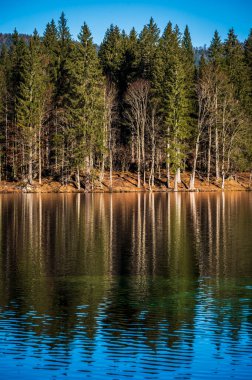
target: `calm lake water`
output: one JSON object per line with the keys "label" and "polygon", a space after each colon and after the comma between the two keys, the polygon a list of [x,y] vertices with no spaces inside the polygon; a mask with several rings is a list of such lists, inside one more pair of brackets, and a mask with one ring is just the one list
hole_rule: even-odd
{"label": "calm lake water", "polygon": [[179,194],[102,194],[0,195],[0,379],[112,379],[228,379],[251,379],[252,375],[252,192],[233,193]]}

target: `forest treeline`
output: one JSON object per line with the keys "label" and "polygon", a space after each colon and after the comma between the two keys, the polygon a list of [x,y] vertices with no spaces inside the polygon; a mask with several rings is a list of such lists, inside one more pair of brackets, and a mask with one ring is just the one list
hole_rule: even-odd
{"label": "forest treeline", "polygon": [[71,36],[64,13],[62,13],[57,25],[52,19],[41,38],[36,30],[28,42],[14,30],[10,47],[3,45],[0,58],[0,180],[27,180],[30,184],[35,179],[41,183],[42,178],[51,176],[63,183],[74,180],[78,188],[98,177],[102,181],[105,170],[110,172],[110,184],[112,188],[112,172],[129,170],[137,174],[139,188],[143,183],[153,187],[155,180],[165,174],[168,189],[171,185],[171,177],[176,190],[181,171],[187,170],[191,172],[190,188],[193,190],[196,172],[208,180],[213,178],[224,185],[226,178],[238,171],[251,170],[252,150],[252,29],[246,41],[240,42],[232,28],[223,42],[216,30],[209,48],[203,52],[198,65],[195,60],[195,52],[187,26],[182,34],[178,27],[169,22],[162,34],[152,18],[138,35],[134,28],[127,34],[116,26],[110,26],[99,49],[94,43],[88,26],[84,22],[76,42]]}

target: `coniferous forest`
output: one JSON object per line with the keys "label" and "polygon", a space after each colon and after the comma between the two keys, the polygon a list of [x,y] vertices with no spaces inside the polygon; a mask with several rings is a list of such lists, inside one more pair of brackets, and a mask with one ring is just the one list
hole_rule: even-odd
{"label": "coniferous forest", "polygon": [[107,31],[103,41],[99,47],[94,43],[88,26],[84,22],[76,42],[71,35],[63,12],[57,24],[53,20],[47,24],[43,36],[39,36],[36,29],[28,41],[14,30],[10,46],[2,45],[0,61],[0,180],[27,180],[30,184],[34,180],[41,182],[43,177],[52,177],[65,184],[73,178],[79,188],[94,177],[102,179],[105,172],[109,172],[112,187],[112,171],[129,171],[137,173],[138,187],[143,183],[152,186],[155,180],[165,173],[167,188],[171,186],[171,175],[174,179],[174,190],[180,181],[180,173],[185,170],[190,172],[190,189],[194,188],[196,173],[209,180],[213,177],[224,186],[225,179],[240,171],[251,170],[252,148],[252,28],[246,41],[239,41],[232,28],[223,42],[216,30],[208,49],[204,49],[199,62],[195,58],[195,49],[192,44],[189,28],[181,32],[178,27],[169,22],[164,31],[160,31],[152,18],[139,34],[133,28],[128,35],[112,24]]}

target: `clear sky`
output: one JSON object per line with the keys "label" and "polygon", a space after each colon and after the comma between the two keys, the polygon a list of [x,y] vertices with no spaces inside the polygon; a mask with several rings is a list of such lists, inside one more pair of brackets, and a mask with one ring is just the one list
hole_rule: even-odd
{"label": "clear sky", "polygon": [[20,33],[32,33],[35,26],[42,35],[47,22],[53,18],[57,21],[61,12],[65,12],[72,36],[75,38],[79,32],[81,26],[85,20],[90,28],[96,43],[100,43],[109,24],[116,24],[127,32],[134,26],[138,32],[142,29],[143,25],[147,23],[152,16],[162,31],[169,20],[174,24],[178,24],[181,30],[188,24],[191,33],[194,46],[202,46],[209,43],[212,38],[215,29],[217,29],[224,40],[229,29],[233,26],[240,40],[244,40],[252,27],[252,0],[130,0],[124,1],[106,0],[4,0],[0,0],[0,32],[5,33],[12,32],[15,26]]}

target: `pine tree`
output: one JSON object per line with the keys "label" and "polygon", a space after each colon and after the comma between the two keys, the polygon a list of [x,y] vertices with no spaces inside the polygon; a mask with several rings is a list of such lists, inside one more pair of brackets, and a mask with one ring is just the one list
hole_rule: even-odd
{"label": "pine tree", "polygon": [[153,81],[153,74],[155,70],[155,62],[157,54],[157,50],[159,38],[159,29],[153,19],[152,17],[148,24],[144,26],[144,27],[139,36],[139,42],[140,60],[139,75],[144,79],[148,80]]}
{"label": "pine tree", "polygon": [[124,50],[124,38],[122,35],[118,26],[111,25],[109,29],[106,31],[104,39],[100,47],[99,52],[99,56],[103,70],[103,73],[107,76],[109,80],[116,84],[120,89],[121,79],[120,81],[121,76],[121,72],[123,60]]}
{"label": "pine tree", "polygon": [[[248,38],[245,43],[245,60],[248,68],[250,84],[249,89],[250,90],[249,93],[250,98],[249,102],[251,106],[252,104],[252,30],[251,28]],[[251,113],[252,115],[252,107],[248,107],[250,108],[249,113]]]}
{"label": "pine tree", "polygon": [[[217,31],[215,31],[214,36],[211,42],[209,49],[209,56],[210,66],[212,71],[213,95],[213,107],[214,111],[212,120],[212,124],[209,130],[209,142],[210,150],[212,147],[212,125],[214,128],[214,142],[215,150],[214,154],[215,162],[215,176],[218,181],[220,177],[220,169],[219,165],[220,161],[219,140],[219,122],[218,124],[219,116],[219,92],[220,94],[219,87],[219,79],[222,74],[224,65],[224,49],[219,35]],[[208,169],[208,178],[210,171],[210,166]]]}
{"label": "pine tree", "polygon": [[57,76],[58,61],[59,51],[58,34],[56,25],[54,20],[52,18],[51,22],[46,25],[46,28],[43,37],[43,41],[44,49],[45,53],[48,58],[47,66],[47,70],[49,75],[50,81],[53,87],[54,88],[56,84]]}
{"label": "pine tree", "polygon": [[237,99],[244,105],[248,104],[249,98],[249,74],[247,66],[245,62],[244,50],[242,44],[238,40],[235,34],[233,29],[230,29],[228,36],[224,44],[225,69],[230,80],[234,87],[235,91],[235,95]]}
{"label": "pine tree", "polygon": [[[22,160],[22,168],[23,174],[27,174],[28,181],[32,184],[34,173],[34,167],[39,173],[39,178],[41,182],[41,130],[43,117],[45,97],[45,88],[46,84],[45,79],[45,72],[43,66],[41,52],[41,42],[36,30],[35,30],[32,38],[31,38],[29,47],[26,46],[23,55],[23,64],[20,70],[20,74],[21,78],[19,95],[17,99],[17,124],[21,138],[23,155]],[[25,170],[27,166],[29,170]]]}
{"label": "pine tree", "polygon": [[190,117],[188,120],[192,128],[195,121],[196,105],[196,94],[195,90],[196,78],[196,73],[195,60],[194,51],[189,30],[188,26],[186,26],[183,36],[181,45],[182,49],[182,57],[184,65],[185,79],[185,88],[186,94],[188,101],[188,110],[190,113]]}
{"label": "pine tree", "polygon": [[69,67],[68,62],[69,64],[70,57],[72,50],[72,42],[70,33],[64,13],[62,11],[58,24],[58,39],[59,51],[57,73],[57,78],[55,94],[57,106],[63,109],[68,100],[69,78],[68,71]]}
{"label": "pine tree", "polygon": [[135,29],[133,27],[129,34],[129,36],[126,36],[125,41],[125,45],[123,54],[122,69],[122,74],[123,80],[125,84],[125,88],[132,82],[138,78],[139,72],[140,55],[139,48],[138,37]]}
{"label": "pine tree", "polygon": [[66,152],[69,152],[68,141],[68,133],[69,121],[67,117],[66,111],[70,98],[71,57],[73,46],[70,33],[64,13],[62,11],[58,24],[58,57],[56,71],[56,82],[53,95],[53,104],[54,112],[53,119],[54,129],[52,142],[54,173],[60,174],[63,182],[64,174],[66,174],[66,181],[68,177],[68,157]]}
{"label": "pine tree", "polygon": [[10,93],[9,89],[10,73],[10,59],[8,51],[5,45],[3,45],[0,56],[0,180],[2,179],[2,175],[5,170],[5,177],[6,179],[8,167],[9,139],[9,122],[10,112],[9,108],[10,104]]}
{"label": "pine tree", "polygon": [[75,167],[78,186],[80,189],[80,171],[84,171],[90,173],[96,156],[101,157],[104,150],[104,90],[104,79],[101,72],[101,69],[97,54],[95,45],[93,43],[90,30],[85,22],[78,37],[79,42],[76,46],[73,55],[71,83],[70,86],[71,90],[70,95],[71,100],[67,108],[67,111],[71,118],[71,124],[72,126],[71,135],[74,140],[74,148],[72,156],[73,166]]}
{"label": "pine tree", "polygon": [[223,61],[223,53],[224,55],[223,45],[220,37],[218,31],[216,31],[215,30],[214,35],[209,48],[208,51],[209,60],[216,66],[222,65]]}
{"label": "pine tree", "polygon": [[12,44],[10,50],[10,78],[9,83],[10,99],[10,103],[9,107],[10,113],[9,122],[10,120],[9,137],[9,151],[10,155],[9,164],[10,178],[16,178],[18,173],[18,169],[20,162],[20,133],[19,128],[17,124],[18,102],[19,98],[21,95],[21,87],[23,79],[23,73],[27,64],[28,48],[23,38],[19,38],[19,35],[15,29],[12,38]]}
{"label": "pine tree", "polygon": [[170,165],[173,164],[174,170],[178,173],[176,174],[175,189],[180,179],[180,168],[184,154],[185,142],[189,132],[188,123],[188,118],[189,114],[188,107],[188,98],[186,92],[186,87],[185,72],[182,57],[182,53],[180,35],[178,28],[172,29],[172,24],[169,22],[160,41],[160,48],[162,53],[160,71],[162,73],[159,86],[160,90],[159,98],[161,99],[161,110],[163,118],[164,128],[164,136],[166,141],[166,145],[165,149],[166,153],[167,177],[167,186],[170,187]]}
{"label": "pine tree", "polygon": [[252,83],[252,29],[251,29],[247,40],[245,42],[245,59],[249,69],[250,76],[250,80]]}

